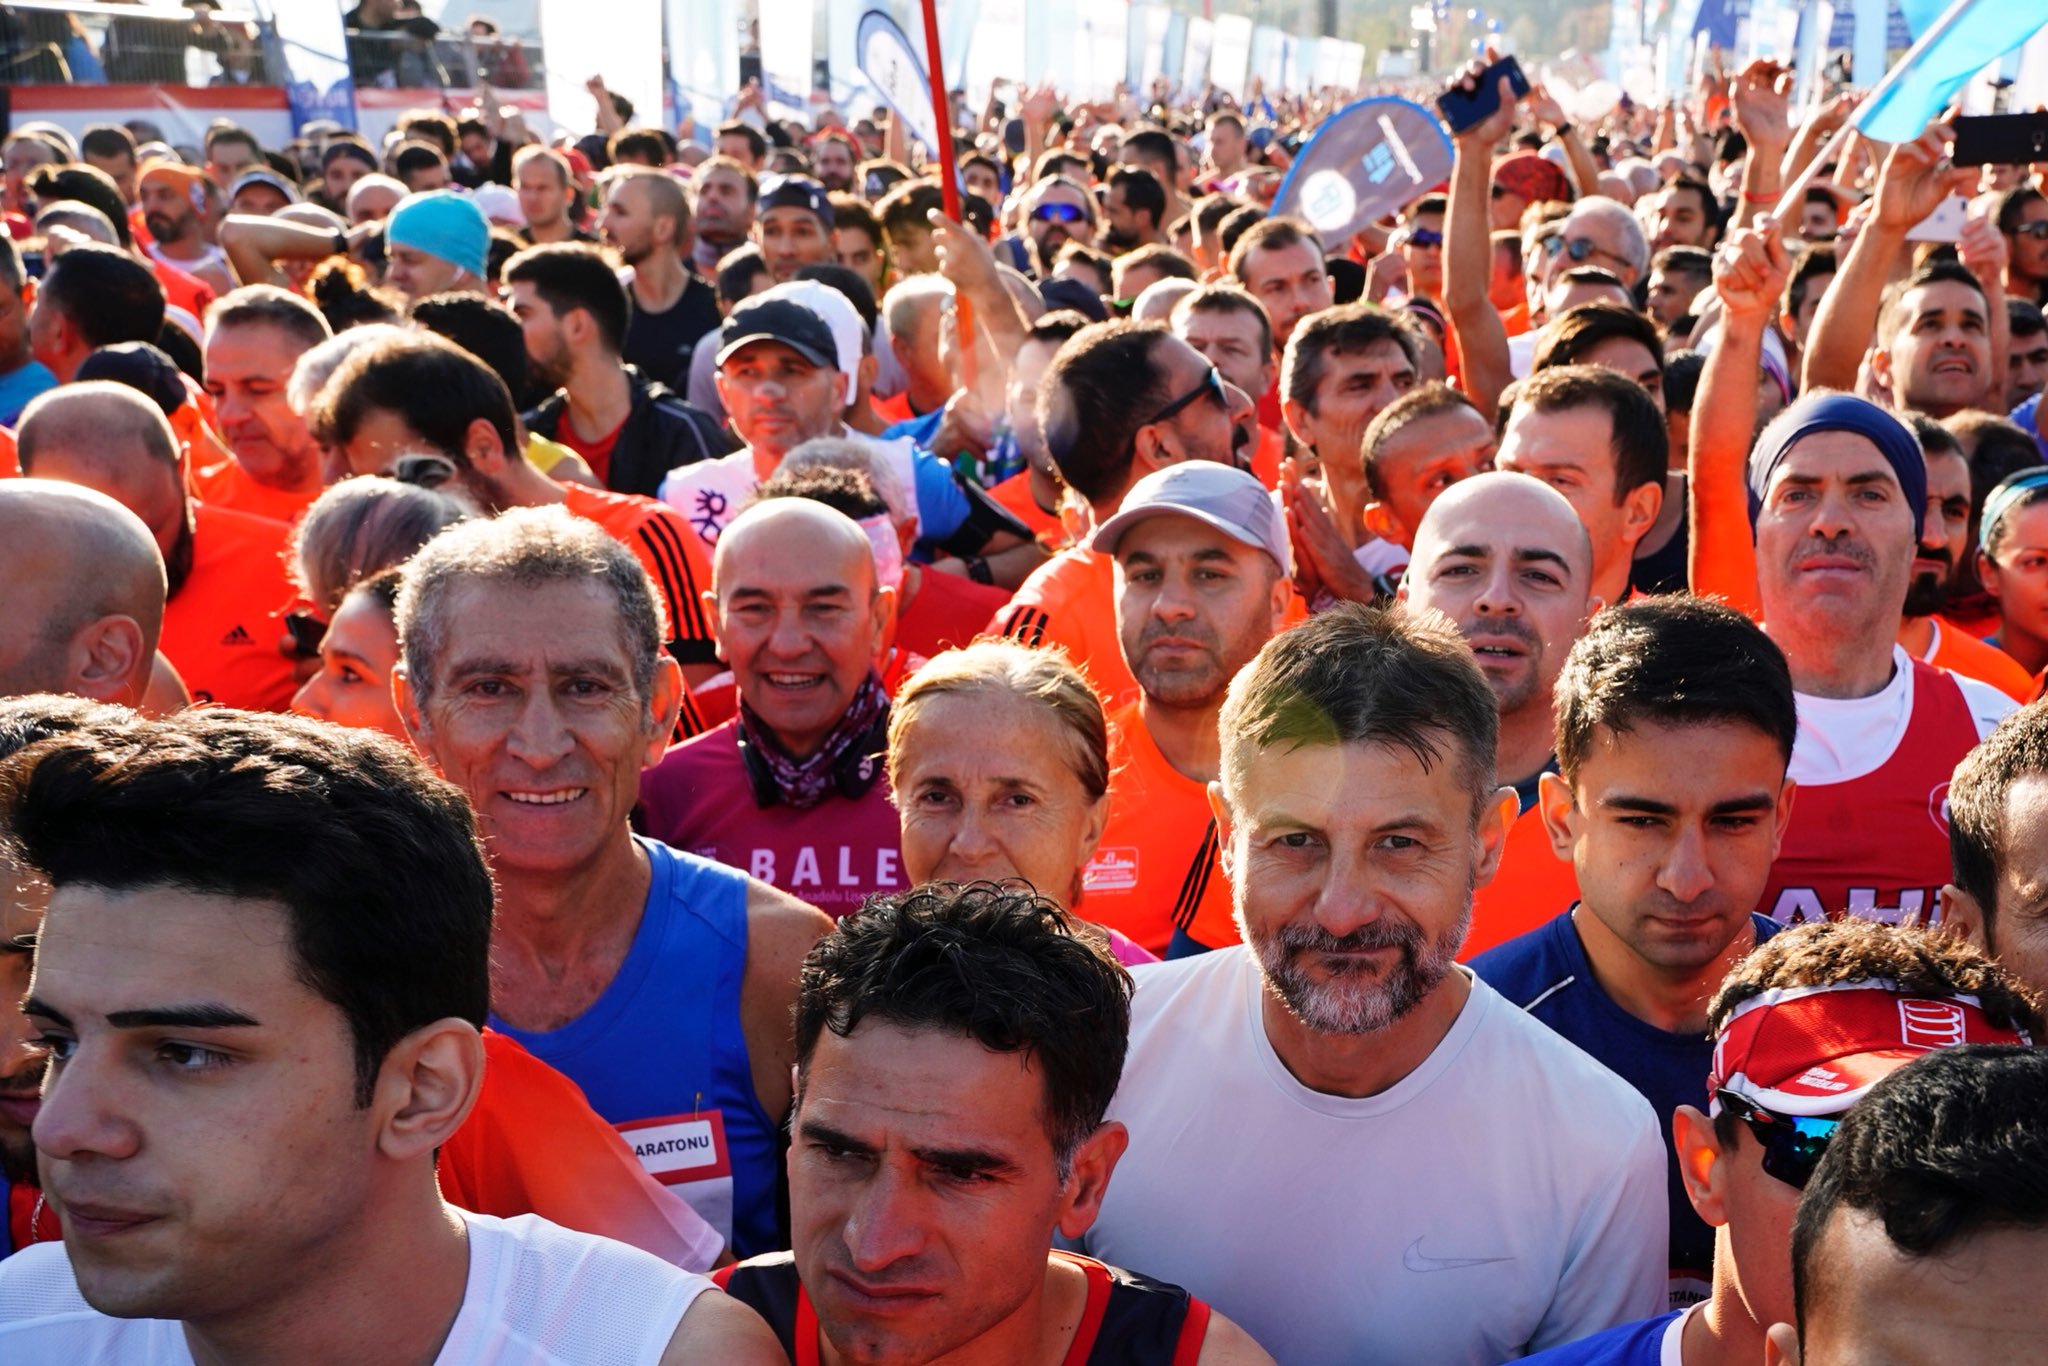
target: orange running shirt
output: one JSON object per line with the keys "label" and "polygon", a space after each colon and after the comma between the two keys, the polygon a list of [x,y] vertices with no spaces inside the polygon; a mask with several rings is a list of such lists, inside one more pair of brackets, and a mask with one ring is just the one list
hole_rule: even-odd
{"label": "orange running shirt", "polygon": [[721,1236],[687,1203],[649,1175],[617,1129],[598,1116],[574,1082],[503,1033],[486,1028],[483,1038],[487,1068],[473,1110],[442,1149],[436,1172],[443,1197],[463,1209],[506,1219],[530,1212],[571,1229],[616,1239],[688,1269],[706,1271],[722,1249]]}
{"label": "orange running shirt", "polygon": [[234,458],[195,471],[190,482],[195,496],[203,503],[294,525],[322,491],[292,492],[261,483],[249,475]]}
{"label": "orange running shirt", "polygon": [[2006,653],[1938,616],[1933,622],[1935,636],[1933,648],[1923,661],[1943,670],[1979,681],[1998,689],[2024,705],[2036,695],[2035,681],[2018,662]]}
{"label": "orange running shirt", "polygon": [[991,499],[1026,525],[1040,545],[1049,549],[1059,549],[1065,542],[1066,532],[1059,518],[1042,510],[1033,497],[1030,486],[1030,473],[1028,469],[1001,481],[986,490]]}
{"label": "orange running shirt", "polygon": [[676,510],[654,499],[575,484],[562,484],[566,510],[595,523],[633,551],[652,580],[667,609],[670,622],[672,652],[681,664],[703,664],[715,661],[715,641],[701,595],[712,584],[708,551]]}
{"label": "orange running shirt", "polygon": [[297,689],[291,662],[280,647],[285,632],[278,616],[294,598],[284,565],[289,532],[285,524],[200,503],[194,505],[193,565],[188,578],[166,605],[160,648],[189,686],[195,701],[256,710],[285,711]]}
{"label": "orange running shirt", "polygon": [[21,477],[14,434],[8,428],[0,427],[0,478],[8,478]]}
{"label": "orange running shirt", "polygon": [[1556,857],[1538,806],[1532,805],[1511,826],[1496,874],[1491,883],[1475,892],[1471,925],[1458,958],[1462,961],[1546,924],[1580,899],[1574,864]]}
{"label": "orange running shirt", "polygon": [[1007,607],[998,612],[987,628],[989,633],[1005,636],[1028,646],[1058,646],[1090,680],[1108,709],[1115,710],[1136,700],[1138,684],[1123,658],[1114,601],[1114,559],[1079,546],[1059,553],[1034,571],[1025,581]]}
{"label": "orange running shirt", "polygon": [[1229,884],[1221,866],[1215,826],[1204,785],[1178,772],[1158,749],[1135,702],[1109,716],[1112,774],[1107,821],[1095,856],[1085,868],[1079,914],[1119,931],[1154,953],[1164,954],[1177,929],[1206,948],[1218,948],[1237,941]]}

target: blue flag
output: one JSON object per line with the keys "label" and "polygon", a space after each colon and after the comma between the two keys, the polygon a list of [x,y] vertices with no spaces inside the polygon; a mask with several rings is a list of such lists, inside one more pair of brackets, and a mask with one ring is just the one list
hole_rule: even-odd
{"label": "blue flag", "polygon": [[[1918,137],[1928,122],[1942,113],[1973,74],[2025,43],[2048,22],[2048,0],[1956,0],[1944,10],[1939,0],[1901,0],[1901,8],[1917,39],[1924,43],[1883,80],[1853,118],[1854,125],[1865,135],[1882,142],[1906,142]],[[1939,28],[1931,43],[1923,37]]]}
{"label": "blue flag", "polygon": [[1452,165],[1452,143],[1435,116],[1416,104],[1391,96],[1356,101],[1328,118],[1296,158],[1272,206],[1275,215],[1294,214],[1309,220],[1332,252],[1350,236],[1447,179]]}

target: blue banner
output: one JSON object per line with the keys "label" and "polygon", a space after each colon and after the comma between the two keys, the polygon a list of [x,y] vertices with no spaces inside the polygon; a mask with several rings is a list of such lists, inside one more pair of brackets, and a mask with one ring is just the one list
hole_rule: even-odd
{"label": "blue banner", "polygon": [[1356,101],[1328,119],[1296,158],[1275,199],[1274,213],[1304,217],[1322,235],[1327,250],[1335,251],[1344,240],[1449,178],[1454,150],[1448,135],[1433,113],[1409,101],[1391,96]]}

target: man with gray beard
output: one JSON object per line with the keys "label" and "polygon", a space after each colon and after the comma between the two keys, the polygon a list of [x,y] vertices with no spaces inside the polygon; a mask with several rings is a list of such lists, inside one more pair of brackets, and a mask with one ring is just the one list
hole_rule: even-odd
{"label": "man with gray beard", "polygon": [[1664,1303],[1663,1148],[1649,1105],[1626,1084],[1456,965],[1475,890],[1493,876],[1516,804],[1494,781],[1498,704],[1462,638],[1439,618],[1343,605],[1273,638],[1233,683],[1221,714],[1222,778],[1209,789],[1244,945],[1137,970],[1130,1053],[1111,1117],[1129,1128],[1130,1147],[1083,1250],[1187,1286],[1289,1363],[1496,1363],[1588,1334]]}

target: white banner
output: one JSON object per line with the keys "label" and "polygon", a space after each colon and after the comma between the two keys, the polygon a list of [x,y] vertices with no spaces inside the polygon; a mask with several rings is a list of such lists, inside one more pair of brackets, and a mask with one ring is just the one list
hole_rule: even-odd
{"label": "white banner", "polygon": [[1166,74],[1166,46],[1173,13],[1161,4],[1132,5],[1130,74],[1134,88],[1142,102],[1148,98],[1152,82]]}
{"label": "white banner", "polygon": [[784,115],[807,116],[813,83],[814,22],[815,12],[811,0],[759,0],[760,47],[765,81],[771,101]]}
{"label": "white banner", "polygon": [[1089,4],[1081,7],[1074,32],[1073,93],[1090,100],[1108,100],[1126,76],[1129,9],[1123,4]]}
{"label": "white banner", "polygon": [[1250,18],[1226,14],[1213,22],[1213,42],[1209,62],[1209,78],[1217,87],[1230,93],[1242,103],[1248,86],[1248,70],[1253,38],[1253,24]]}
{"label": "white banner", "polygon": [[663,121],[661,0],[608,0],[598,23],[587,0],[540,0],[540,37],[546,54],[546,91],[550,118],[564,130],[580,135],[596,128],[596,103],[585,85],[592,76],[602,76],[608,89],[633,103],[635,123],[658,127]]}
{"label": "white banner", "polygon": [[682,107],[677,110],[678,121],[685,108],[693,115],[704,146],[710,146],[709,132],[725,119],[731,100],[738,94],[740,37],[737,0],[667,0],[669,50],[672,66],[670,74],[678,90]]}
{"label": "white banner", "polygon": [[1186,22],[1181,80],[1182,98],[1191,99],[1199,97],[1206,81],[1210,80],[1215,34],[1215,23],[1205,18],[1189,17]]}
{"label": "white banner", "polygon": [[[965,84],[972,106],[978,110],[985,105],[991,85],[996,81],[1028,83],[1033,76],[1026,59],[1028,8],[1023,0],[982,0],[978,21],[974,27],[974,40],[965,57]],[[958,74],[962,67],[960,58],[949,50],[946,55],[949,69]],[[1009,98],[1010,114],[1015,115],[1016,98]]]}

